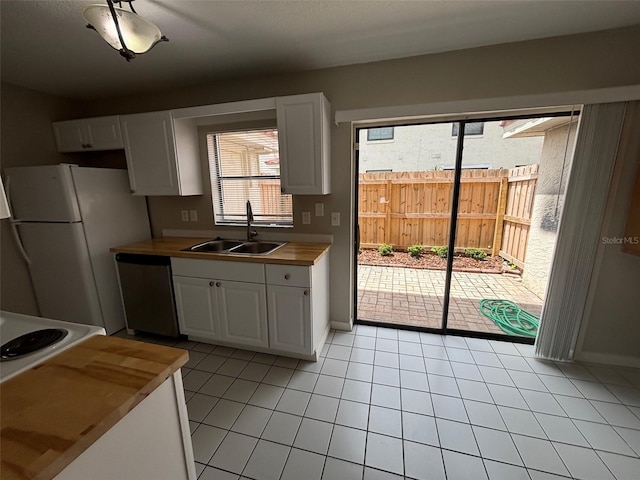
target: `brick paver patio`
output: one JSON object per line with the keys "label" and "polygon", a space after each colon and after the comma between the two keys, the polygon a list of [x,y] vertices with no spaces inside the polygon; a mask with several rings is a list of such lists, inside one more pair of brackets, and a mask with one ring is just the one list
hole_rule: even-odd
{"label": "brick paver patio", "polygon": [[[445,276],[445,271],[378,266],[358,265],[358,319],[435,328],[440,328],[441,323]],[[453,272],[448,324],[449,328],[504,334],[491,320],[480,313],[479,302],[482,298],[496,299],[506,299],[517,303],[520,308],[539,316],[542,308],[542,300],[523,286],[519,276],[507,274],[493,274]]]}

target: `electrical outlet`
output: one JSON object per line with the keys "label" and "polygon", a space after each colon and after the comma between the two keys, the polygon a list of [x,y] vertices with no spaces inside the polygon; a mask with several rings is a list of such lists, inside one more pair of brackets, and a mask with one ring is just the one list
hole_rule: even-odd
{"label": "electrical outlet", "polygon": [[315,203],[315,216],[320,217],[324,216],[324,204],[322,203]]}
{"label": "electrical outlet", "polygon": [[197,222],[198,220],[197,210],[190,210],[189,215],[190,221],[193,222]]}
{"label": "electrical outlet", "polygon": [[303,212],[302,213],[302,223],[306,225],[310,224],[311,223],[310,216],[310,212],[306,211],[305,211]]}
{"label": "electrical outlet", "polygon": [[183,222],[188,222],[189,220],[189,214],[188,210],[182,210],[181,213],[181,217]]}
{"label": "electrical outlet", "polygon": [[340,213],[338,212],[332,212],[331,215],[331,225],[334,226],[340,226]]}

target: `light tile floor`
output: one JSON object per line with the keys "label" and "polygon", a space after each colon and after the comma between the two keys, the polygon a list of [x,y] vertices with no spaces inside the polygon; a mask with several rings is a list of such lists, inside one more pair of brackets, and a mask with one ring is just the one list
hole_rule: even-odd
{"label": "light tile floor", "polygon": [[634,480],[640,478],[640,370],[581,364],[566,364],[534,359],[532,346],[357,325],[353,332],[332,332],[318,362],[309,362],[187,341],[177,342],[142,336],[132,338],[190,349],[190,359],[183,373],[197,471],[200,480],[226,479],[285,480],[480,479],[503,480],[547,480],[568,478]]}
{"label": "light tile floor", "polygon": [[[387,323],[437,328],[441,326],[445,277],[445,271],[393,267],[358,265],[358,319]],[[519,276],[508,274],[496,274],[453,272],[449,310],[448,327],[471,331],[504,334],[494,323],[480,312],[479,301],[484,298],[495,299],[507,299],[515,302],[523,309],[535,315],[540,315],[543,301],[524,287]]]}

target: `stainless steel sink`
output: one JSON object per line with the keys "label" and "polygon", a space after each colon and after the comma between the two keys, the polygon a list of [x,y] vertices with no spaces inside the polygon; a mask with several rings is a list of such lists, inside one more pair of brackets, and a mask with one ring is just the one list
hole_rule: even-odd
{"label": "stainless steel sink", "polygon": [[225,253],[235,247],[243,245],[243,242],[239,241],[225,240],[211,240],[187,248],[182,251],[203,252]]}
{"label": "stainless steel sink", "polygon": [[230,253],[256,255],[267,255],[286,244],[286,242],[267,242],[263,241],[251,242],[246,242],[234,240],[212,240],[194,245],[182,250],[194,252],[207,253],[232,254]]}
{"label": "stainless steel sink", "polygon": [[271,253],[277,249],[283,246],[286,242],[261,242],[246,242],[240,245],[229,250],[228,253],[248,254],[261,255],[266,255]]}

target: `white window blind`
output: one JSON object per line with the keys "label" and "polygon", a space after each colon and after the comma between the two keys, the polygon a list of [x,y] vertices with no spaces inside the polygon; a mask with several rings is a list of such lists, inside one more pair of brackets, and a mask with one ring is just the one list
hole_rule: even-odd
{"label": "white window blind", "polygon": [[261,129],[207,134],[207,147],[212,190],[212,195],[216,225],[244,225],[246,221],[246,201],[251,201],[255,225],[274,226],[293,226],[292,195],[281,194],[280,171],[277,128]]}
{"label": "white window blind", "polygon": [[367,129],[367,141],[392,140],[394,137],[394,127],[378,127],[376,128],[371,128]]}
{"label": "white window blind", "polygon": [[[483,135],[484,131],[484,122],[469,122],[465,124],[464,131],[465,136],[472,136]],[[458,136],[458,123],[455,121],[452,125],[452,136]]]}

